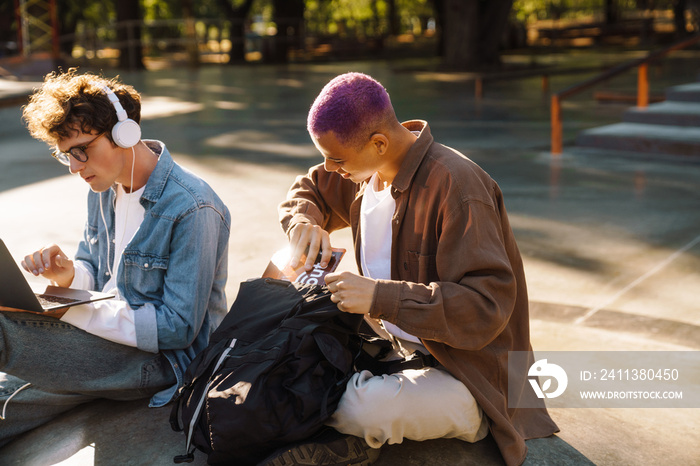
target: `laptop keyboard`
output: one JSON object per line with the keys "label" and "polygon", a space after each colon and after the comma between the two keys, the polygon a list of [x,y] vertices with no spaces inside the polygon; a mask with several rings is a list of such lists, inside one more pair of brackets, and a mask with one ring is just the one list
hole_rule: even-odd
{"label": "laptop keyboard", "polygon": [[43,307],[51,306],[57,304],[69,304],[74,303],[79,301],[78,299],[63,297],[40,294],[36,296]]}

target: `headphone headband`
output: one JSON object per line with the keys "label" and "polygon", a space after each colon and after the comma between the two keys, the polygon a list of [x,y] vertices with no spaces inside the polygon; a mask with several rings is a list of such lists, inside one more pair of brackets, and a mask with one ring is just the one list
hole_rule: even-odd
{"label": "headphone headband", "polygon": [[104,92],[114,107],[119,121],[123,121],[128,118],[127,114],[120,102],[118,96],[106,85],[102,87],[103,94]]}

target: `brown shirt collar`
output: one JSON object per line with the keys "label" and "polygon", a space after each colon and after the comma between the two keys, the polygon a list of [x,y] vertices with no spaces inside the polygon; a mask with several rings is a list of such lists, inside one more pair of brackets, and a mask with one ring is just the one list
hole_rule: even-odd
{"label": "brown shirt collar", "polygon": [[396,176],[392,182],[393,189],[397,192],[403,192],[408,189],[414,176],[433,141],[429,126],[427,122],[422,120],[412,120],[401,123],[404,127],[413,132],[419,132],[418,138],[410,148],[407,153]]}

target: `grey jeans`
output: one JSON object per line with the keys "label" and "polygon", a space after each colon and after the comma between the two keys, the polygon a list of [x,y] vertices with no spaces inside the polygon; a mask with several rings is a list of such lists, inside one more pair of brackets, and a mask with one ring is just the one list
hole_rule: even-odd
{"label": "grey jeans", "polygon": [[78,405],[100,398],[119,400],[132,400],[150,397],[159,391],[175,384],[176,379],[168,361],[160,354],[149,353],[105,340],[54,318],[30,313],[0,312],[0,414],[4,419],[0,420],[0,446],[9,442],[13,437],[45,423]]}

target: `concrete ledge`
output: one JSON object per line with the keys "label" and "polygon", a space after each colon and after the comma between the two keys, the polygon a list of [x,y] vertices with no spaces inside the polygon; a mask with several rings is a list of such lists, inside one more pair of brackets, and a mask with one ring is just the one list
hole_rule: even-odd
{"label": "concrete ledge", "polygon": [[681,127],[633,123],[619,123],[590,129],[581,132],[575,140],[578,146],[649,153],[691,156],[700,156],[700,128],[694,127]]}
{"label": "concrete ledge", "polygon": [[673,100],[685,102],[700,102],[700,83],[691,83],[687,84],[674,86],[666,90],[666,96],[668,100]]}
{"label": "concrete ledge", "polygon": [[[147,400],[124,402],[101,400],[80,407],[57,419],[26,434],[0,450],[0,465],[42,466],[55,464],[70,465],[120,465],[127,466],[150,465],[171,465],[173,457],[184,452],[184,436],[171,430],[168,420],[170,411],[168,407],[157,409],[147,408]],[[206,457],[200,454],[192,465],[206,465]]]}
{"label": "concrete ledge", "polygon": [[[184,453],[185,439],[184,434],[172,431],[169,424],[170,407],[148,409],[146,400],[123,402],[100,400],[75,409],[67,415],[32,431],[0,450],[0,464],[4,466],[89,465],[111,466],[172,465],[174,456]],[[489,435],[486,439],[474,444],[451,439],[441,439],[422,442],[405,441],[401,444],[384,446],[376,466],[416,466],[428,464],[438,466],[499,466],[504,464],[493,438]],[[588,465],[592,463],[573,447],[557,436],[527,441],[529,454],[525,465]],[[206,465],[206,455],[196,451],[194,466]]]}
{"label": "concrete ledge", "polygon": [[686,127],[696,127],[700,126],[700,103],[692,102],[685,102],[670,101],[651,105],[645,108],[632,107],[625,111],[623,115],[623,121],[630,123],[637,123],[663,125]]}

